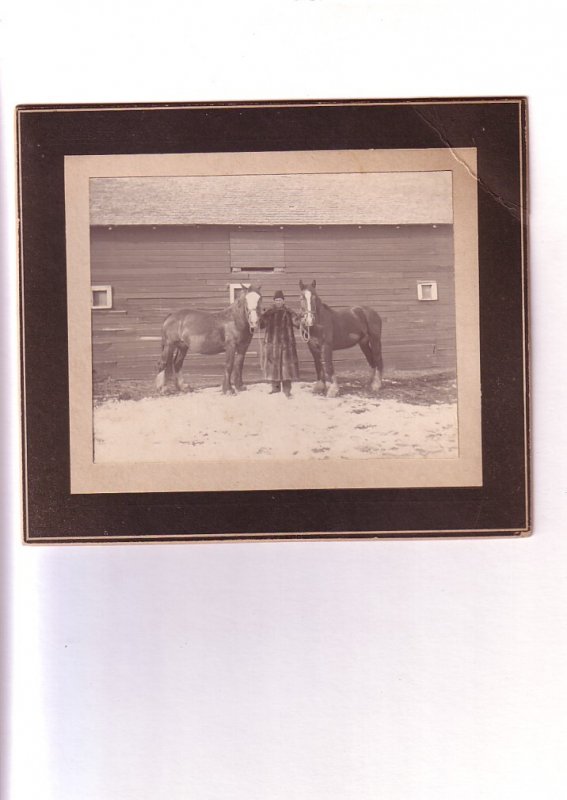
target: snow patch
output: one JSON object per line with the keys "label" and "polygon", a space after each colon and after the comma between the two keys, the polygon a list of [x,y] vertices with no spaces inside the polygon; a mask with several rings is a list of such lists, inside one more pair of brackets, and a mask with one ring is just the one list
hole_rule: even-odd
{"label": "snow patch", "polygon": [[250,385],[248,390],[235,396],[223,395],[218,388],[208,388],[181,395],[131,400],[110,400],[94,409],[95,459],[96,463],[225,460],[411,458],[457,458],[458,452],[457,403],[437,403],[426,406],[397,401],[349,394],[331,398],[313,394],[312,384],[294,384],[292,398],[288,400],[283,394],[270,395],[267,384]]}

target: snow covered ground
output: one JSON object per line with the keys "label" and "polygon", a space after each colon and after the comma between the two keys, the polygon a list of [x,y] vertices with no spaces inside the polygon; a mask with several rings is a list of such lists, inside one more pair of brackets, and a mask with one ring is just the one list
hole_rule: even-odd
{"label": "snow covered ground", "polygon": [[218,388],[201,389],[190,394],[129,400],[109,400],[94,408],[95,462],[124,462],[195,461],[225,459],[303,459],[404,457],[450,458],[458,456],[457,402],[434,402],[426,406],[396,399],[346,394],[329,398],[313,394],[311,383],[298,383],[293,385],[293,397],[288,400],[283,394],[269,395],[269,384],[250,385],[247,391],[235,396],[223,396]]}

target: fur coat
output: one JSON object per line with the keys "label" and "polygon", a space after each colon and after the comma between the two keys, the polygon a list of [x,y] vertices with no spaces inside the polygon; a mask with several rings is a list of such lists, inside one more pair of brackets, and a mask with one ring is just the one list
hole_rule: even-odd
{"label": "fur coat", "polygon": [[299,367],[293,325],[295,314],[289,309],[284,306],[280,308],[272,308],[267,310],[260,319],[260,328],[265,328],[265,334],[262,352],[262,367],[265,378],[271,381],[295,381],[299,379]]}

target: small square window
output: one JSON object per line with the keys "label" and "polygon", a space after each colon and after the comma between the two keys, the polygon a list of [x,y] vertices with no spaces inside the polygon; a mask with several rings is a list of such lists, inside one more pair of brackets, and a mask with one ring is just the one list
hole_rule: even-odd
{"label": "small square window", "polygon": [[104,286],[91,286],[91,309],[97,310],[100,309],[112,309],[112,288],[109,284]]}
{"label": "small square window", "polygon": [[423,301],[430,301],[438,299],[437,285],[437,281],[431,281],[429,282],[418,282],[417,287],[418,300]]}
{"label": "small square window", "polygon": [[234,303],[235,301],[240,295],[244,291],[243,287],[249,288],[251,284],[247,283],[229,283],[229,298],[230,304]]}

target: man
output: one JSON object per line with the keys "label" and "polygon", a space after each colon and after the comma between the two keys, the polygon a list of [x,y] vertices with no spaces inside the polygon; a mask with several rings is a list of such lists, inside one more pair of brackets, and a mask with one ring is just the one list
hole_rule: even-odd
{"label": "man", "polygon": [[283,291],[279,290],[274,293],[274,304],[272,308],[267,310],[260,318],[259,327],[265,329],[265,334],[262,355],[262,367],[266,378],[272,382],[272,388],[270,394],[279,393],[282,388],[286,397],[291,397],[291,382],[299,379],[299,367],[294,332],[294,325],[297,315],[286,307]]}

